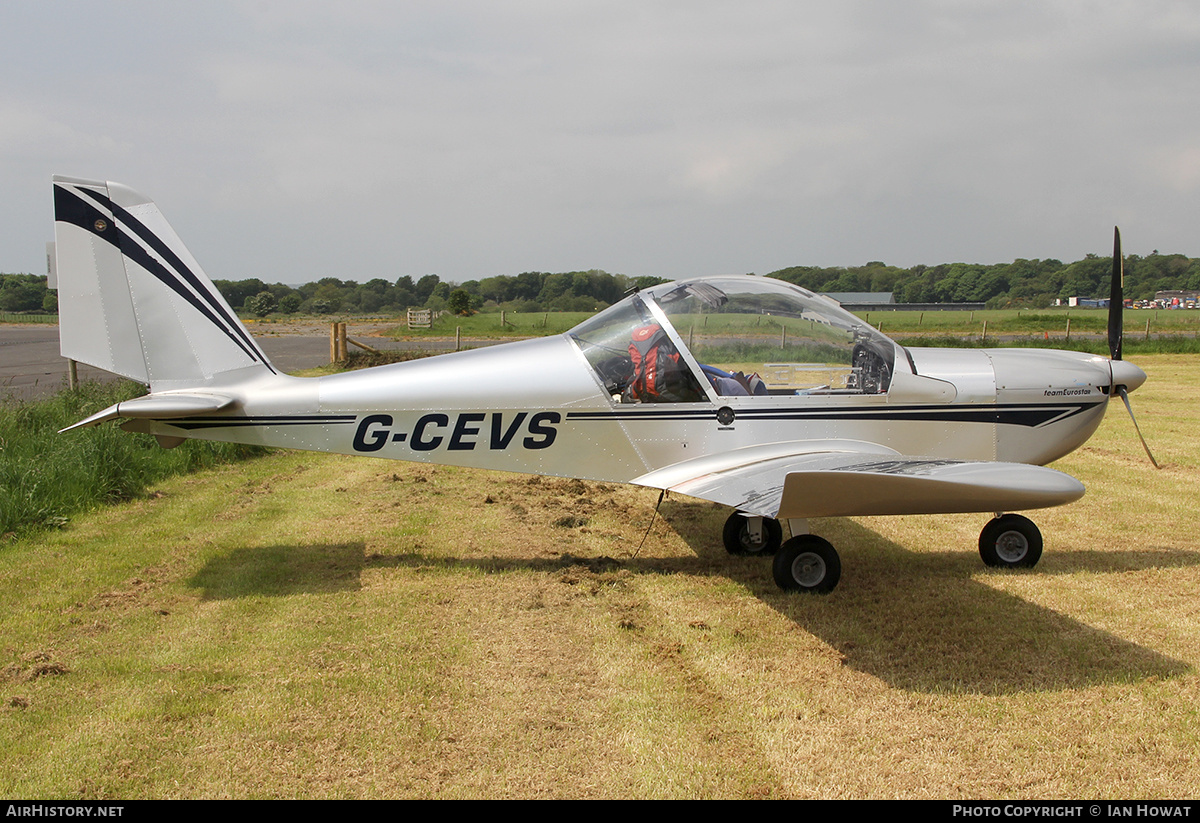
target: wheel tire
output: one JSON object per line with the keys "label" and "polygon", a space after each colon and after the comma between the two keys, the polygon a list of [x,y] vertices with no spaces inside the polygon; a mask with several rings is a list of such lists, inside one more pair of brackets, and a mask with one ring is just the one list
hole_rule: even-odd
{"label": "wheel tire", "polygon": [[1040,531],[1032,521],[1025,517],[1015,514],[1006,514],[989,520],[981,532],[979,540],[979,549],[982,560],[988,567],[1011,568],[1030,568],[1036,565],[1042,555],[1043,541]]}
{"label": "wheel tire", "polygon": [[795,537],[784,543],[775,556],[773,567],[774,579],[782,590],[822,594],[832,591],[840,580],[841,568],[838,553],[829,542],[815,535],[808,534]]}
{"label": "wheel tire", "polygon": [[748,528],[748,518],[734,511],[727,520],[723,529],[723,540],[725,547],[730,554],[755,556],[772,555],[778,551],[782,541],[782,527],[778,520],[771,518],[763,518],[762,527],[762,541],[757,544],[751,541]]}

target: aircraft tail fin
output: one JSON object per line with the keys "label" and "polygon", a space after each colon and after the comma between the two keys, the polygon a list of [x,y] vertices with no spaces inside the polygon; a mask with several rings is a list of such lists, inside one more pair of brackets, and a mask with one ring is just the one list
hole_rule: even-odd
{"label": "aircraft tail fin", "polygon": [[203,386],[226,381],[232,372],[277,372],[151,200],[120,184],[54,176],[56,264],[59,285],[60,347],[63,356],[148,384],[153,391]]}

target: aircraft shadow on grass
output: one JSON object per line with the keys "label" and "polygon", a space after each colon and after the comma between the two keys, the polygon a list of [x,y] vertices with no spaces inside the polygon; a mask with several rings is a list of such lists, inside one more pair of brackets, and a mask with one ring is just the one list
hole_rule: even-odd
{"label": "aircraft shadow on grass", "polygon": [[360,590],[365,548],[361,541],[333,544],[284,544],[239,548],[211,560],[186,582],[189,587],[202,590],[202,600],[221,600],[260,596],[284,596],[298,594],[324,594]]}
{"label": "aircraft shadow on grass", "polygon": [[[1096,684],[1171,677],[1192,671],[1185,663],[979,581],[978,557],[964,550],[915,554],[851,519],[837,518],[825,521],[824,528],[859,553],[852,571],[855,585],[826,598],[802,598],[778,594],[771,583],[768,559],[732,558],[721,572],[744,584],[764,602],[838,651],[846,665],[904,690],[995,694],[1081,688]],[[1141,569],[1200,565],[1200,554],[1160,549],[1154,552],[1090,552],[1055,555],[1061,573],[1077,570],[1071,566],[1115,573]],[[664,503],[664,515],[699,556],[716,556],[722,547],[713,545],[710,528],[698,519],[680,518]],[[1031,574],[1028,570],[993,570],[985,573],[999,576]],[[1054,573],[1044,567],[1038,574]]]}
{"label": "aircraft shadow on grass", "polygon": [[[207,599],[334,593],[359,590],[364,569],[470,569],[488,572],[523,571],[660,574],[726,577],[740,583],[771,608],[838,651],[845,665],[878,678],[894,687],[911,691],[995,694],[1082,688],[1099,684],[1179,676],[1192,670],[1185,663],[979,581],[977,557],[963,551],[914,553],[850,519],[829,519],[824,526],[855,548],[854,585],[824,598],[779,593],[772,583],[769,558],[730,557],[712,538],[711,521],[724,513],[711,504],[665,501],[659,524],[635,557],[588,556],[587,550],[550,557],[454,557],[419,551],[396,554],[367,554],[363,543],[278,545],[237,549],[212,560],[187,582]],[[1058,555],[1059,572],[1071,571],[1077,558],[1089,569],[1112,572],[1200,565],[1200,555],[1167,550],[1152,552],[1089,552]],[[654,549],[664,527],[676,533],[694,552],[694,556],[656,556]],[[995,575],[1030,574],[1005,570],[988,572]]]}

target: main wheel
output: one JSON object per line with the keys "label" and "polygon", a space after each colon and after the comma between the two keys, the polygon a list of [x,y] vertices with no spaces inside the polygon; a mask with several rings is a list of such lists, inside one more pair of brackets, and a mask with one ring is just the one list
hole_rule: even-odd
{"label": "main wheel", "polygon": [[775,556],[773,567],[774,580],[784,591],[799,591],[813,593],[827,593],[835,588],[840,578],[841,568],[838,553],[829,542],[815,535],[808,534],[795,537],[784,543]]}
{"label": "main wheel", "polygon": [[735,555],[774,555],[779,548],[782,540],[782,527],[778,520],[771,518],[762,518],[761,538],[758,542],[751,539],[748,521],[750,519],[734,511],[726,521],[723,531],[723,541],[728,553]]}
{"label": "main wheel", "polygon": [[1042,555],[1043,541],[1040,531],[1034,523],[1027,518],[1016,514],[1006,514],[989,520],[981,532],[979,540],[979,550],[983,562],[990,567],[1015,568],[1030,568],[1036,565]]}

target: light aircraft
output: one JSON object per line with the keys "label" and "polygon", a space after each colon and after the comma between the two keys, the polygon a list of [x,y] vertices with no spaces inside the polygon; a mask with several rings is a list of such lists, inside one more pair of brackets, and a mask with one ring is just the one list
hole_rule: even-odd
{"label": "light aircraft", "polygon": [[[1146,373],[1121,359],[1121,256],[1117,234],[1110,311],[1110,358],[1053,350],[904,348],[826,298],[782,281],[751,275],[686,279],[637,291],[564,334],[322,377],[298,378],[278,372],[151,201],[124,185],[55,176],[54,191],[62,355],[149,385],[149,394],[108,408],[63,431],[121,418],[123,430],[152,434],[164,448],[195,438],[625,483],[671,491],[730,506],[722,542],[734,554],[773,555],[774,580],[785,590],[828,593],[841,578],[840,556],[829,542],[807,531],[813,517],[974,512],[996,513],[978,538],[982,561],[993,567],[1032,567],[1042,555],[1042,534],[1020,511],[1069,503],[1085,493],[1077,479],[1043,466],[1081,446],[1098,428],[1110,399],[1141,386]],[[787,520],[792,537],[783,543],[781,520]]]}

